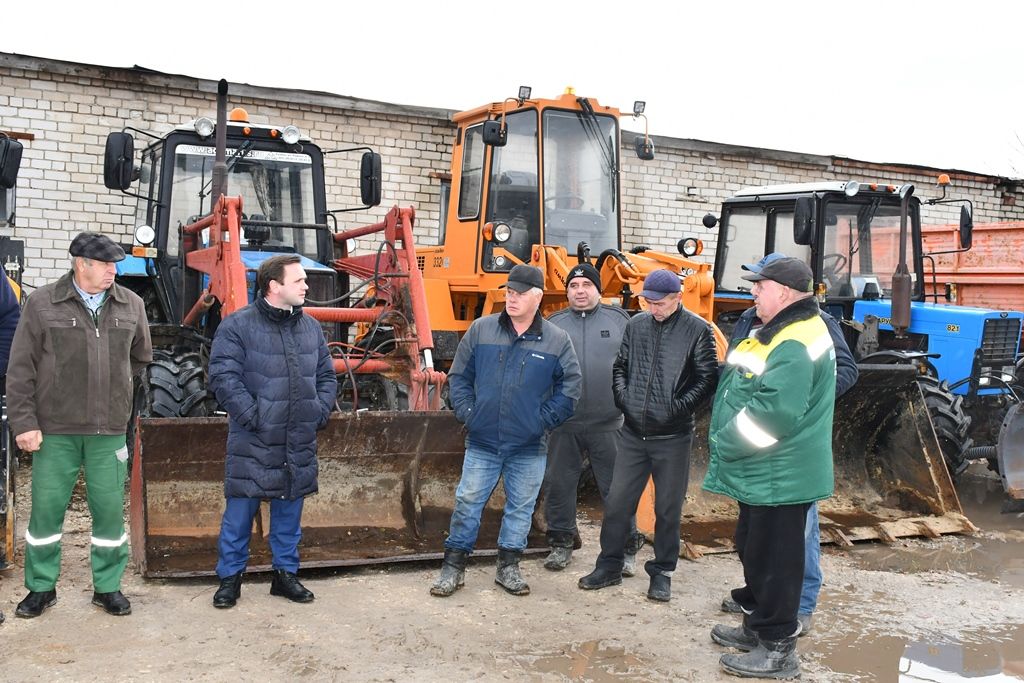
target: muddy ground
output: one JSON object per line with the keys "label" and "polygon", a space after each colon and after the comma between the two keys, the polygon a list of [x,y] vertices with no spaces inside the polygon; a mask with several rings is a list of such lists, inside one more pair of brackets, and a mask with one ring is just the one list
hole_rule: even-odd
{"label": "muddy ground", "polygon": [[[14,619],[13,611],[24,592],[20,565],[1,575],[0,604],[8,619],[0,628],[0,680],[214,681],[252,679],[331,681],[711,681],[723,679],[716,662],[724,650],[709,640],[711,626],[731,619],[717,610],[721,598],[742,576],[736,555],[709,556],[697,562],[681,561],[673,581],[674,597],[668,606],[645,600],[646,576],[624,580],[624,585],[590,593],[576,589],[576,580],[594,565],[599,527],[592,520],[580,522],[584,545],[566,572],[548,573],[537,558],[524,561],[524,572],[534,591],[527,597],[508,596],[493,583],[493,561],[483,557],[470,567],[465,588],[449,599],[432,598],[427,592],[438,563],[336,571],[303,572],[303,581],[318,596],[313,604],[295,605],[269,595],[266,576],[248,577],[239,606],[228,611],[211,608],[214,580],[146,580],[129,572],[123,590],[133,601],[133,615],[117,619],[90,605],[89,529],[82,499],[77,499],[64,535],[64,572],[58,587],[59,603],[36,620]],[[981,473],[960,489],[966,512],[984,530],[977,535],[859,545],[850,551],[826,547],[823,557],[825,583],[813,633],[799,640],[805,681],[948,680],[989,675],[985,680],[1024,680],[1024,515],[999,515],[997,482]],[[21,491],[28,492],[27,468],[21,468]],[[28,516],[19,521],[19,537]]]}

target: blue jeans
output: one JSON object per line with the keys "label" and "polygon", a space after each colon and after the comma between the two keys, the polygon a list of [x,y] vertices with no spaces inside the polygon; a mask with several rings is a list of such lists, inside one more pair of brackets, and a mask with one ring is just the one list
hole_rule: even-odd
{"label": "blue jeans", "polygon": [[803,583],[800,597],[799,614],[812,614],[816,607],[818,596],[822,582],[822,575],[820,565],[820,533],[817,504],[812,502],[808,511],[805,527],[805,554]]}
{"label": "blue jeans", "polygon": [[457,489],[449,536],[445,542],[445,548],[471,553],[476,542],[483,510],[501,476],[506,498],[498,540],[498,548],[522,552],[526,547],[533,513],[544,476],[546,465],[546,455],[535,450],[525,453],[516,453],[504,456],[474,447],[466,447],[461,478]]}
{"label": "blue jeans", "polygon": [[[226,503],[218,544],[219,557],[216,572],[219,578],[226,578],[245,570],[249,557],[249,546],[254,518],[259,508],[260,498],[250,498],[228,497]],[[301,517],[304,499],[286,500],[270,499],[270,531],[268,540],[272,552],[273,568],[296,574],[299,564],[298,544],[301,538]]]}

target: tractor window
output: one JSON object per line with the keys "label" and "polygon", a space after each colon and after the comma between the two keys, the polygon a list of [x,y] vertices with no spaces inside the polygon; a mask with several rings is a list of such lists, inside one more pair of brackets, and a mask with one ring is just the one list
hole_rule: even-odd
{"label": "tractor window", "polygon": [[466,133],[463,149],[462,167],[458,213],[459,220],[475,219],[479,216],[482,188],[484,153],[485,147],[482,140],[482,124],[468,129]]}
{"label": "tractor window", "polygon": [[531,246],[540,242],[537,134],[537,118],[535,110],[524,110],[507,116],[507,145],[493,148],[486,216],[488,222],[509,224],[512,234],[504,243],[485,242],[482,257],[482,268],[487,271],[508,271],[519,261],[529,261]]}
{"label": "tractor window", "polygon": [[[315,223],[312,158],[307,154],[260,150],[243,147],[240,153],[230,147],[227,151],[228,169],[227,191],[229,196],[241,196],[243,220],[309,224]],[[166,252],[172,256],[178,253],[178,226],[188,224],[208,213],[214,200],[210,195],[214,147],[180,144],[175,151]],[[317,256],[316,229],[271,227],[270,239],[265,242],[266,246],[294,250],[315,260]]]}
{"label": "tractor window", "polygon": [[619,246],[618,233],[616,173],[619,147],[616,143],[618,136],[615,118],[608,116],[589,116],[582,112],[546,110],[544,114],[544,240],[546,244],[566,247],[573,254],[579,242],[586,241],[595,254]]}
{"label": "tractor window", "polygon": [[157,201],[147,201],[147,198],[155,200],[158,196],[159,189],[160,163],[164,145],[160,143],[149,148],[143,153],[141,165],[139,171],[139,189],[141,196],[136,208],[136,214],[134,226],[149,225],[155,229],[157,225],[154,213],[157,209]]}
{"label": "tractor window", "polygon": [[[761,207],[734,209],[724,216],[724,239],[720,241],[718,258],[719,264],[716,270],[719,280],[717,287],[724,290],[737,291],[750,291],[751,283],[740,278],[745,272],[741,267],[745,264],[755,263],[765,255],[767,236],[767,211]],[[789,214],[791,227],[793,214]],[[792,238],[792,227],[789,232]]]}
{"label": "tractor window", "polygon": [[[830,297],[861,297],[867,282],[877,286],[881,295],[886,297],[891,291],[892,277],[897,265],[899,250],[900,217],[898,204],[881,205],[878,198],[860,202],[828,202],[824,208],[824,231],[822,249],[822,278]],[[913,250],[908,249],[908,262],[913,258]],[[908,263],[913,274],[913,263]]]}

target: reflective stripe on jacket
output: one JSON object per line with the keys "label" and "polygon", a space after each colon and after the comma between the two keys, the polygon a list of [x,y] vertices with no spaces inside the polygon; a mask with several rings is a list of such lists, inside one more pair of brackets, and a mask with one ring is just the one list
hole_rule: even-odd
{"label": "reflective stripe on jacket", "polygon": [[753,336],[741,341],[729,352],[714,403],[709,433],[710,463],[703,487],[751,505],[780,505],[810,502],[831,496],[834,486],[831,442],[836,369],[833,341],[813,299],[804,299],[791,305]]}

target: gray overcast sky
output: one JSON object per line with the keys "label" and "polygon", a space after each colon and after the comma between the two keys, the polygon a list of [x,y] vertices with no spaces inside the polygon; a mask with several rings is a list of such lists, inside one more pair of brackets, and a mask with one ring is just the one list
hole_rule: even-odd
{"label": "gray overcast sky", "polygon": [[1024,3],[955,0],[867,2],[806,1],[685,3],[668,0],[614,3],[519,0],[512,2],[307,2],[168,3],[110,2],[68,4],[65,0],[35,0],[18,11],[25,16],[5,24],[0,51],[111,66],[139,65],[160,71],[267,86],[314,90],[404,104],[463,109],[515,95],[520,84],[532,86],[535,97],[554,97],[571,84],[577,93],[629,111],[634,99],[646,99],[650,133],[885,162],[892,161],[1024,178],[1024,88],[1021,81]]}

